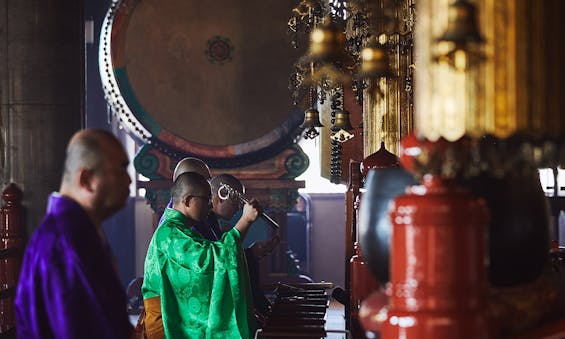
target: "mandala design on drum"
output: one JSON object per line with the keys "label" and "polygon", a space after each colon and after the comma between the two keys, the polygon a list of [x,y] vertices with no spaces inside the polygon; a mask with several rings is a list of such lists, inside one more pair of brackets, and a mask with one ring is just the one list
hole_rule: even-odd
{"label": "mandala design on drum", "polygon": [[229,38],[223,38],[219,36],[215,36],[207,41],[207,47],[205,53],[210,63],[216,63],[222,65],[226,62],[231,62],[233,55],[234,51],[234,47]]}

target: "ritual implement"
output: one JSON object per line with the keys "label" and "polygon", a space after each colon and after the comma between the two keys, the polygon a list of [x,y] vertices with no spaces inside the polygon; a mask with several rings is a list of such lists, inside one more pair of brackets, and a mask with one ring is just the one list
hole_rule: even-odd
{"label": "ritual implement", "polygon": [[[240,192],[229,185],[224,183],[220,183],[220,186],[218,190],[218,195],[222,200],[226,200],[231,198],[235,198],[239,199],[242,203],[250,203],[248,199]],[[279,227],[278,223],[263,211],[262,211],[260,215],[273,229],[277,230]]]}

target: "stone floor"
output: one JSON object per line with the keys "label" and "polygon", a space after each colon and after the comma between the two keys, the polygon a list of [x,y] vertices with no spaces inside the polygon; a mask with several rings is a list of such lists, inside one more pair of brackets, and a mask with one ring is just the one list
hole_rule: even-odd
{"label": "stone floor", "polygon": [[341,304],[331,299],[330,304],[327,312],[326,325],[326,331],[330,331],[334,330],[337,331],[341,331],[341,333],[328,332],[326,339],[348,339],[347,334],[343,332],[345,332],[345,327],[344,306]]}

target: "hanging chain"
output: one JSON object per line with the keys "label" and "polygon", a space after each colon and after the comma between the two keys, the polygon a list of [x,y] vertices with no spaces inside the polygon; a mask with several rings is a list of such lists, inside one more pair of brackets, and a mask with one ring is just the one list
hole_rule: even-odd
{"label": "hanging chain", "polygon": [[[331,141],[331,147],[330,170],[330,182],[337,184],[341,184],[342,174],[342,143],[330,137]],[[331,125],[332,123],[331,132],[332,136],[339,132],[340,128],[335,126],[335,122],[336,110],[343,110],[343,88],[339,88],[334,90],[331,97]]]}

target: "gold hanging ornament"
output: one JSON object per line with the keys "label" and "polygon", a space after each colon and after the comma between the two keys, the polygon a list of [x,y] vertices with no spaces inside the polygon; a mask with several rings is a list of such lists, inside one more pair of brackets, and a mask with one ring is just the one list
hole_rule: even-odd
{"label": "gold hanging ornament", "polygon": [[339,109],[334,112],[335,114],[335,120],[332,129],[338,131],[331,135],[331,139],[342,143],[348,141],[355,136],[350,131],[354,130],[350,120],[350,114],[347,110]]}
{"label": "gold hanging ornament", "polygon": [[438,53],[435,60],[439,62],[444,62],[459,71],[464,71],[472,67],[476,66],[485,59],[484,55],[481,51],[481,47],[485,40],[480,33],[476,13],[476,7],[472,4],[465,0],[458,0],[449,6],[448,15],[448,25],[446,30],[437,40],[437,45]]}
{"label": "gold hanging ornament", "polygon": [[387,78],[391,78],[395,76],[390,66],[388,54],[380,43],[373,37],[366,46],[361,51],[361,57],[360,76],[364,78],[377,80],[384,77]]}
{"label": "gold hanging ornament", "polygon": [[305,111],[305,115],[304,120],[300,127],[308,130],[304,134],[305,139],[313,139],[317,137],[320,133],[315,129],[318,127],[325,127],[320,121],[319,112],[316,108],[310,108]]}

